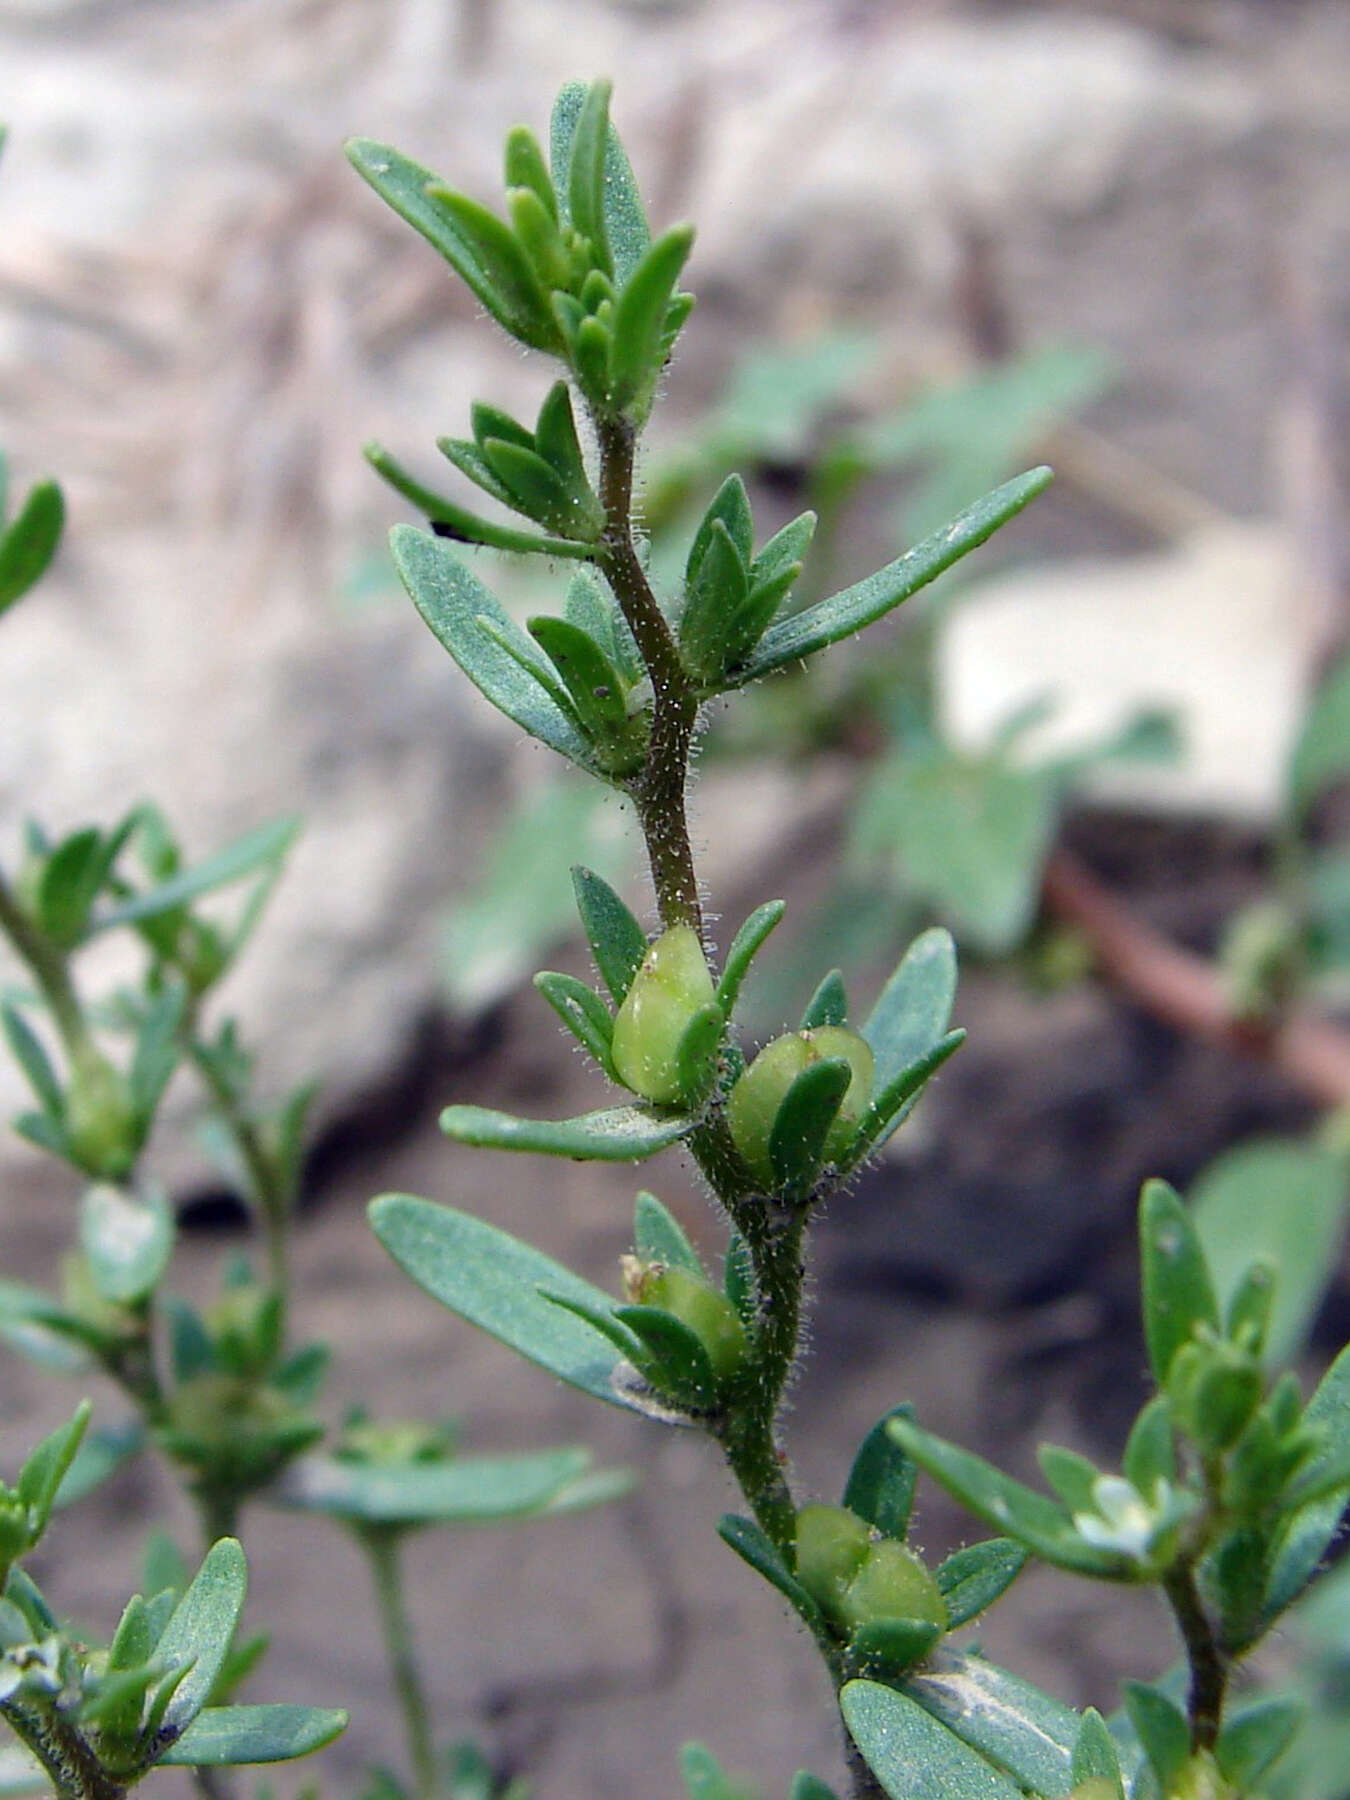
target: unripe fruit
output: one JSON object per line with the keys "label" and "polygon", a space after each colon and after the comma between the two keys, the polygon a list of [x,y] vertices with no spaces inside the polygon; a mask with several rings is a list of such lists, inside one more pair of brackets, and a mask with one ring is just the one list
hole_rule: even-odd
{"label": "unripe fruit", "polygon": [[689,1328],[698,1338],[719,1381],[730,1377],[741,1366],[748,1346],[744,1326],[730,1299],[686,1268],[655,1265],[643,1271],[632,1285],[633,1297],[643,1304],[663,1309]]}
{"label": "unripe fruit", "polygon": [[914,1552],[895,1540],[885,1539],[872,1544],[862,1567],[846,1588],[841,1603],[841,1622],[852,1630],[875,1620],[891,1618],[917,1619],[945,1629],[949,1620],[945,1602],[932,1574]]}
{"label": "unripe fruit", "polygon": [[141,1135],[127,1079],[96,1050],[84,1055],[74,1069],[66,1097],[65,1123],[73,1158],[88,1173],[100,1179],[118,1181],[126,1177],[135,1163]]}
{"label": "unripe fruit", "polygon": [[803,1507],[797,1515],[796,1554],[796,1578],[833,1622],[840,1623],[845,1592],[864,1564],[873,1545],[868,1525],[848,1508],[816,1503]]}
{"label": "unripe fruit", "polygon": [[715,1001],[714,986],[697,933],[689,924],[669,928],[649,948],[615,1019],[610,1052],[616,1075],[631,1090],[658,1104],[675,1105],[685,1100],[678,1063],[678,1051],[684,1032],[697,1014]]}
{"label": "unripe fruit", "polygon": [[766,1044],[736,1084],[729,1101],[728,1125],[736,1147],[758,1180],[771,1188],[775,1179],[768,1149],[779,1108],[798,1075],[818,1061],[841,1059],[849,1063],[853,1073],[825,1142],[825,1161],[837,1161],[846,1156],[870,1101],[873,1076],[873,1057],[870,1047],[858,1033],[842,1026],[822,1026],[784,1035]]}

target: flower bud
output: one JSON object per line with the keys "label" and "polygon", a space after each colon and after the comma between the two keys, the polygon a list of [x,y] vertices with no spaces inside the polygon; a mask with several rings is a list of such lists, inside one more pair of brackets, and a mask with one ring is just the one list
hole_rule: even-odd
{"label": "flower bud", "polygon": [[696,931],[690,925],[677,925],[664,932],[649,948],[614,1021],[611,1055],[615,1072],[624,1084],[646,1099],[665,1105],[676,1105],[689,1098],[684,1092],[677,1054],[685,1031],[697,1014],[715,1001],[713,981]]}
{"label": "flower bud", "polygon": [[721,1381],[733,1375],[743,1362],[748,1347],[744,1325],[729,1298],[686,1268],[656,1264],[634,1267],[630,1259],[625,1268],[625,1284],[633,1301],[662,1309],[688,1327],[703,1345],[715,1376]]}
{"label": "flower bud", "polygon": [[815,1503],[802,1508],[797,1515],[796,1555],[796,1578],[833,1622],[840,1623],[845,1593],[867,1559],[873,1544],[867,1523],[847,1508]]}
{"label": "flower bud", "polygon": [[66,1097],[65,1122],[72,1160],[96,1179],[120,1181],[131,1172],[143,1138],[127,1079],[97,1051],[90,1050],[75,1065]]}
{"label": "flower bud", "polygon": [[853,1074],[825,1143],[825,1160],[834,1162],[846,1156],[870,1101],[873,1075],[873,1059],[870,1047],[859,1034],[843,1026],[821,1026],[780,1036],[762,1049],[734,1087],[728,1107],[728,1125],[735,1145],[757,1179],[770,1188],[775,1180],[768,1150],[779,1108],[797,1076],[814,1063],[839,1058],[848,1062]]}
{"label": "flower bud", "polygon": [[840,1608],[841,1622],[853,1630],[872,1621],[891,1618],[916,1619],[946,1629],[949,1620],[946,1605],[932,1573],[914,1552],[895,1540],[883,1539],[871,1545],[863,1565],[844,1591]]}

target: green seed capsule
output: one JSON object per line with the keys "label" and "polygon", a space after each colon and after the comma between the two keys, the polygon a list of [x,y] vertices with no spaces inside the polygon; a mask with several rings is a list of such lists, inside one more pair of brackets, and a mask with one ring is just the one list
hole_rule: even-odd
{"label": "green seed capsule", "polygon": [[689,1328],[701,1342],[718,1381],[728,1379],[741,1366],[748,1346],[743,1322],[726,1296],[686,1268],[656,1264],[627,1275],[626,1284],[634,1300],[666,1311]]}
{"label": "green seed capsule", "polygon": [[70,1140],[72,1157],[82,1169],[99,1179],[119,1181],[128,1175],[139,1151],[141,1134],[127,1079],[96,1050],[83,1056],[73,1071],[66,1097],[66,1129]]}
{"label": "green seed capsule", "polygon": [[877,1620],[892,1618],[918,1619],[945,1629],[949,1620],[946,1605],[934,1577],[917,1555],[896,1540],[884,1539],[871,1545],[864,1563],[843,1594],[841,1606],[841,1622],[852,1629]]}
{"label": "green seed capsule", "polygon": [[853,1074],[825,1143],[826,1161],[838,1161],[846,1155],[870,1100],[873,1077],[873,1052],[859,1034],[843,1026],[822,1026],[781,1036],[764,1047],[737,1083],[729,1101],[728,1124],[734,1143],[756,1178],[770,1188],[775,1180],[768,1150],[778,1110],[797,1076],[817,1061],[839,1059],[849,1062]]}
{"label": "green seed capsule", "polygon": [[614,1021],[611,1050],[614,1069],[620,1080],[635,1092],[659,1104],[674,1105],[687,1098],[682,1089],[677,1055],[683,1034],[695,1015],[714,1002],[714,986],[697,933],[687,924],[668,929],[650,946]]}
{"label": "green seed capsule", "polygon": [[868,1525],[848,1508],[815,1503],[802,1508],[797,1515],[796,1574],[800,1583],[835,1623],[842,1622],[845,1593],[867,1559],[873,1544]]}

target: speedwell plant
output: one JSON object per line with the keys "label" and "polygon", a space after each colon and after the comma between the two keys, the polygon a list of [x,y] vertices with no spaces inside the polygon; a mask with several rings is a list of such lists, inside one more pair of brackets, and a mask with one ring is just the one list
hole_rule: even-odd
{"label": "speedwell plant", "polygon": [[[661,1423],[703,1431],[721,1447],[746,1508],[719,1521],[724,1543],[778,1590],[813,1637],[846,1726],[852,1793],[906,1800],[1014,1800],[1020,1795],[1107,1800],[1229,1800],[1254,1794],[1297,1727],[1290,1705],[1238,1698],[1239,1665],[1319,1570],[1350,1494],[1350,1353],[1339,1358],[1309,1402],[1264,1356],[1276,1270],[1261,1262],[1218,1293],[1184,1203],[1162,1183],[1149,1183],[1140,1205],[1145,1330],[1155,1387],[1113,1472],[1053,1447],[1041,1458],[1049,1492],[1031,1490],[923,1430],[901,1404],[863,1442],[836,1504],[797,1494],[782,1433],[782,1401],[799,1353],[807,1240],[816,1211],[899,1127],[963,1035],[948,1028],[957,977],[952,942],[939,930],[918,938],[863,1018],[855,1020],[839,973],[825,974],[797,1025],[750,1054],[735,1028],[741,986],[785,909],[772,899],[749,915],[719,962],[710,946],[686,813],[691,753],[705,706],[872,625],[986,539],[1047,486],[1046,468],[1009,481],[868,580],[794,610],[793,592],[814,528],[809,512],[760,542],[744,482],[728,478],[695,531],[679,586],[664,592],[648,576],[634,461],[665,367],[694,302],[679,286],[694,234],[682,225],[653,237],[601,83],[565,88],[553,113],[548,154],[525,128],[507,139],[505,219],[385,146],[359,140],[348,151],[359,173],[441,254],[504,331],[559,369],[531,424],[476,403],[468,437],[438,440],[446,460],[513,520],[509,525],[430,488],[379,445],[369,459],[432,527],[393,532],[395,564],[420,614],[474,685],[521,728],[630,801],[645,844],[660,926],[653,935],[595,873],[575,871],[575,898],[600,983],[544,972],[535,985],[621,1097],[581,1117],[549,1122],[454,1104],[441,1124],[460,1144],[584,1160],[639,1162],[680,1144],[698,1167],[727,1232],[719,1269],[709,1268],[653,1193],[638,1194],[632,1244],[609,1294],[488,1224],[421,1198],[385,1194],[371,1208],[375,1232],[399,1264],[435,1298],[575,1387]],[[1119,1717],[1077,1712],[960,1644],[959,1631],[994,1603],[1033,1556],[1080,1577],[1154,1587],[1175,1618],[1183,1662],[1160,1681],[1131,1684]],[[530,554],[570,567],[559,611],[516,624],[472,569],[464,545]],[[995,1532],[930,1569],[906,1537],[920,1469],[968,1504]],[[829,1791],[803,1774],[798,1797]]]}

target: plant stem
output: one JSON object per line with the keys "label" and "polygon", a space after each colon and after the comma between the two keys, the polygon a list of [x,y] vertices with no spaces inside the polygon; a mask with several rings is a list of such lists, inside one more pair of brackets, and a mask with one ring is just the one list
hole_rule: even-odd
{"label": "plant stem", "polygon": [[16,1697],[6,1702],[0,1715],[48,1773],[59,1800],[122,1800],[127,1786],[110,1776],[78,1729],[52,1707],[41,1707]]}
{"label": "plant stem", "polygon": [[648,853],[662,926],[689,924],[702,934],[702,918],[685,807],[689,759],[698,709],[697,693],[683,666],[675,639],[647,580],[634,543],[631,524],[635,435],[624,421],[595,414],[594,423],[600,450],[600,497],[606,513],[606,525],[597,561],[611,586],[651,679],[653,694],[651,730],[643,769],[630,788]]}
{"label": "plant stem", "polygon": [[406,1739],[418,1800],[429,1800],[436,1790],[436,1771],[429,1710],[421,1682],[406,1601],[399,1558],[400,1534],[395,1530],[368,1526],[358,1529],[357,1535],[370,1560],[383,1634],[393,1682],[403,1716]]}
{"label": "plant stem", "polygon": [[197,1505],[204,1546],[208,1550],[222,1538],[239,1536],[238,1525],[241,1495],[233,1489],[195,1487],[192,1492]]}
{"label": "plant stem", "polygon": [[80,1004],[69,976],[66,959],[30,919],[2,874],[0,874],[0,926],[34,977],[55,1023],[72,1064],[88,1055],[93,1046]]}
{"label": "plant stem", "polygon": [[1212,1750],[1219,1735],[1228,1672],[1226,1658],[1218,1643],[1197,1588],[1193,1561],[1183,1557],[1169,1570],[1162,1583],[1184,1643],[1190,1670],[1188,1713],[1192,1750]]}

